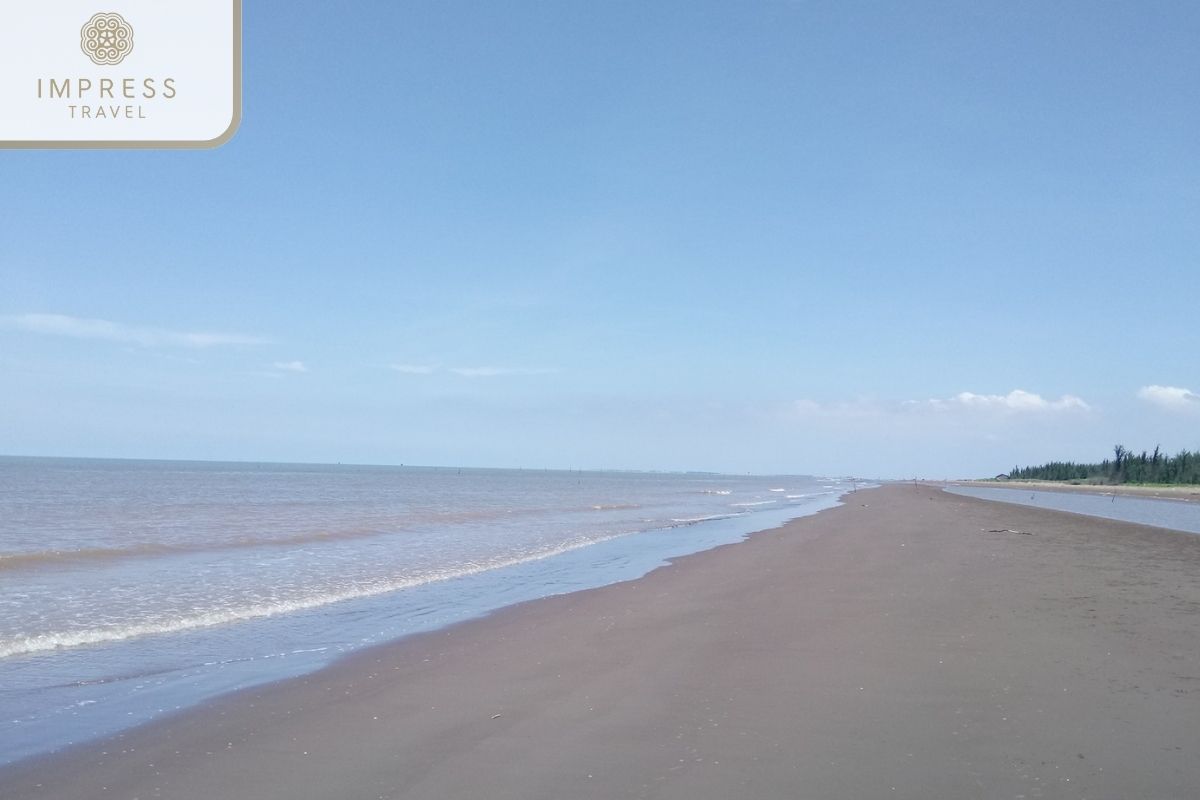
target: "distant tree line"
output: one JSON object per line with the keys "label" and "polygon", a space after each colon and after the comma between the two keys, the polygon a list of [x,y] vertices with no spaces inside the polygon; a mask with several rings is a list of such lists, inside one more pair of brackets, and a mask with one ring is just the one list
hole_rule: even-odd
{"label": "distant tree line", "polygon": [[1184,484],[1200,484],[1200,451],[1194,452],[1183,450],[1174,456],[1163,455],[1157,445],[1152,454],[1144,451],[1137,455],[1121,445],[1115,445],[1112,458],[1093,464],[1084,464],[1072,462],[1052,462],[1039,466],[1014,468],[1009,477],[1015,480],[1084,481],[1109,484],[1134,483]]}

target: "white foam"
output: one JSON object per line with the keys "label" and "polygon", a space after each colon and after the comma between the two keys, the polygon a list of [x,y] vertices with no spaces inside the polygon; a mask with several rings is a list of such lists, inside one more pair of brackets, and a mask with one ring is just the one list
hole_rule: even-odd
{"label": "white foam", "polygon": [[737,513],[730,513],[726,514],[718,514],[703,516],[688,518],[672,518],[670,522],[682,525],[693,524],[706,521],[733,518],[742,515]]}
{"label": "white foam", "polygon": [[777,503],[777,500],[766,500],[764,501],[733,503],[729,504],[734,507],[751,507]]}
{"label": "white foam", "polygon": [[4,658],[75,647],[116,642],[147,636],[175,633],[314,609],[344,601],[376,596],[432,583],[470,576],[491,570],[542,560],[627,534],[622,533],[604,537],[570,540],[559,545],[519,556],[487,560],[411,578],[400,578],[307,597],[261,603],[232,609],[218,609],[176,617],[132,624],[54,632],[0,639],[0,658]]}

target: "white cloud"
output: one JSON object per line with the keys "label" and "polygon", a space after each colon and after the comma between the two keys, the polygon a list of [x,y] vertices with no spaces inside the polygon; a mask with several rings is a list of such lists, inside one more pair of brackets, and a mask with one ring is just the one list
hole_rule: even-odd
{"label": "white cloud", "polygon": [[922,403],[916,401],[910,402],[909,406],[925,406],[940,411],[966,410],[997,411],[1005,413],[1072,412],[1088,411],[1091,407],[1083,400],[1077,396],[1066,394],[1056,400],[1043,398],[1041,395],[1020,389],[1015,389],[1004,395],[986,395],[965,391],[944,399],[931,399]]}
{"label": "white cloud", "polygon": [[150,347],[172,347],[205,348],[217,346],[250,345],[266,344],[269,340],[260,337],[229,333],[175,331],[157,328],[136,326],[100,319],[82,318],[65,315],[31,313],[27,314],[0,316],[0,325],[33,333],[83,339],[108,341]]}
{"label": "white cloud", "polygon": [[391,364],[388,368],[401,374],[414,375],[429,375],[441,372],[447,372],[461,377],[474,378],[479,378],[509,376],[528,376],[549,374],[555,371],[551,369],[492,366],[464,366],[443,368],[435,365],[409,364]]}
{"label": "white cloud", "polygon": [[487,377],[529,375],[542,375],[552,372],[552,370],[537,368],[515,368],[492,366],[482,366],[480,367],[452,367],[449,371],[457,375],[465,377]]}
{"label": "white cloud", "polygon": [[272,366],[276,370],[287,372],[304,373],[309,371],[307,366],[301,361],[296,360],[285,362],[274,362]]}
{"label": "white cloud", "polygon": [[794,400],[787,415],[794,418],[819,418],[829,420],[841,420],[894,419],[932,414],[944,417],[979,414],[1008,416],[1026,413],[1087,412],[1092,408],[1079,397],[1067,394],[1057,399],[1047,399],[1037,394],[1018,389],[1003,395],[987,395],[963,391],[951,397],[898,402],[880,402],[868,398],[822,403],[808,399]]}
{"label": "white cloud", "polygon": [[1186,388],[1154,385],[1150,385],[1140,388],[1136,396],[1143,400],[1170,411],[1200,411],[1200,395]]}

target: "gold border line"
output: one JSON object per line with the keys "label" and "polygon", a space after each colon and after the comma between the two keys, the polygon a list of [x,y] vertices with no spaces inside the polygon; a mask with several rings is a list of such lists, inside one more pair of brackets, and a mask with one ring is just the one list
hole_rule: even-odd
{"label": "gold border line", "polygon": [[240,126],[242,118],[242,47],[243,43],[242,20],[242,0],[233,0],[233,114],[230,126],[218,137],[208,140],[120,140],[104,141],[82,140],[29,140],[25,141],[9,140],[0,140],[0,149],[213,149],[223,145],[233,138]]}

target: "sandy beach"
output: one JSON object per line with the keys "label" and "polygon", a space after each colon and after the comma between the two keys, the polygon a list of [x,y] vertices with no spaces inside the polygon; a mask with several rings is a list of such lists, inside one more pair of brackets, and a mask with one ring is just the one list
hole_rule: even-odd
{"label": "sandy beach", "polygon": [[681,798],[1186,798],[1200,793],[1200,536],[952,496],[928,485],[895,485],[846,495],[844,506],[679,562],[634,582],[527,603],[482,619],[365,652],[312,676],[253,689],[110,740],[0,771],[0,797],[27,798]]}

